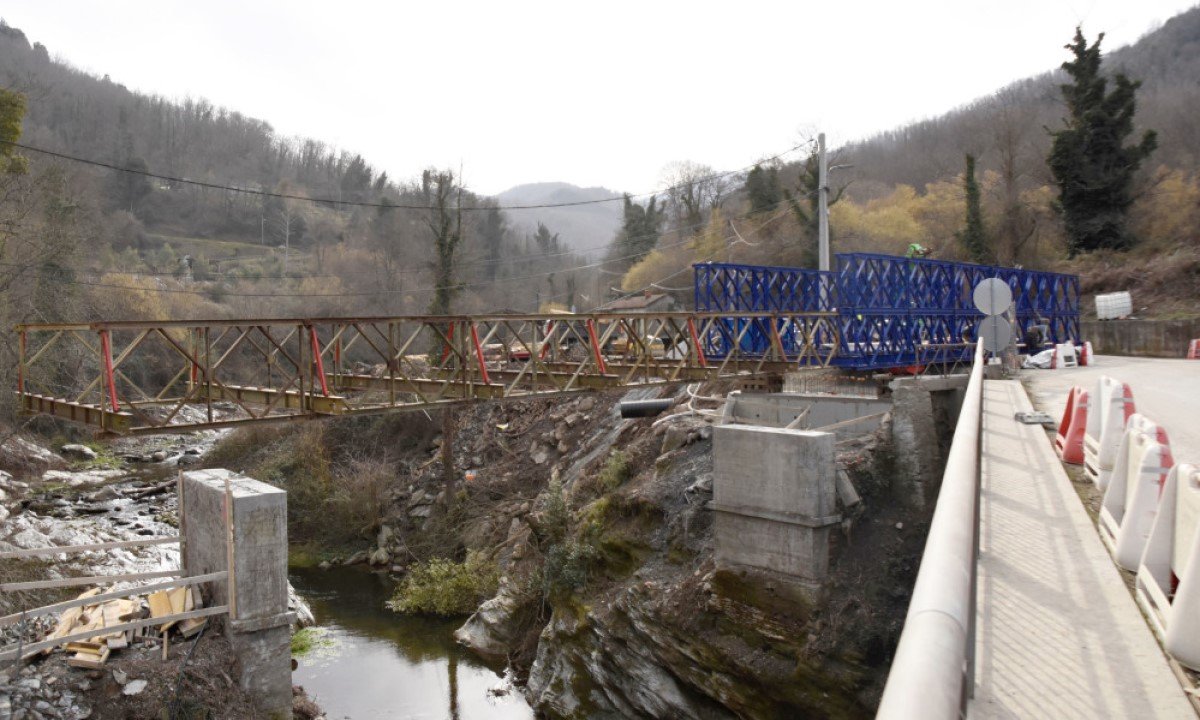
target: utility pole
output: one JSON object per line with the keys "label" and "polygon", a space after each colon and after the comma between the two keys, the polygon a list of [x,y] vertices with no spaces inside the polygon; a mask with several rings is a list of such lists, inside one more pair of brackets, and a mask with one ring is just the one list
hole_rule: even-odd
{"label": "utility pole", "polygon": [[819,249],[819,271],[830,271],[829,225],[828,218],[828,170],[826,152],[825,134],[821,132],[818,136],[818,170],[819,176],[818,199]]}

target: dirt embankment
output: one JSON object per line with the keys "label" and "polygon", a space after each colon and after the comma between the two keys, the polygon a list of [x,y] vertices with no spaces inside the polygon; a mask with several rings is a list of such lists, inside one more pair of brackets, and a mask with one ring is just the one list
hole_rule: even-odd
{"label": "dirt embankment", "polygon": [[[848,471],[865,502],[851,511],[833,542],[830,577],[819,603],[790,607],[778,601],[776,589],[718,574],[713,560],[711,431],[703,422],[682,417],[655,425],[655,419],[620,420],[617,394],[599,394],[572,400],[540,400],[459,408],[448,441],[440,418],[412,414],[235,435],[214,459],[288,487],[294,537],[303,541],[297,556],[315,563],[363,563],[401,579],[412,565],[438,556],[462,562],[472,550],[496,567],[500,588],[458,632],[458,639],[486,656],[507,659],[527,682],[527,696],[538,711],[550,717],[641,716],[650,717],[864,717],[872,714],[899,634],[928,519],[897,499],[887,430],[839,446],[839,464]],[[339,482],[370,500],[350,507]],[[346,520],[318,526],[314,511]],[[442,445],[451,442],[452,469],[444,469]],[[683,389],[660,391],[683,404]]]}

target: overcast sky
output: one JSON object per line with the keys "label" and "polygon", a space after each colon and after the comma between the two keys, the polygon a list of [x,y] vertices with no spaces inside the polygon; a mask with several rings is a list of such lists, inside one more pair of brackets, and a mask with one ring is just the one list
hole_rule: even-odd
{"label": "overcast sky", "polygon": [[426,166],[463,167],[467,185],[488,195],[525,182],[560,181],[638,192],[660,188],[664,164],[690,159],[725,171],[795,146],[802,135],[822,129],[835,145],[951,109],[1019,78],[1054,68],[1067,57],[1062,48],[1080,22],[1089,36],[1104,30],[1106,50],[1125,46],[1196,0],[858,0],[854,2],[620,2],[524,1],[320,2],[245,0],[66,1],[6,0],[0,15],[58,57],[134,89],[175,98],[200,97],[268,121],[279,133],[312,137],[362,155],[395,178],[413,177]]}

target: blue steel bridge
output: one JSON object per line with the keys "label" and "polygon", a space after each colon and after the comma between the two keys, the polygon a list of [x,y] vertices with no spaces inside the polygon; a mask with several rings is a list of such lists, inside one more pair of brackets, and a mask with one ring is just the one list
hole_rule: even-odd
{"label": "blue steel bridge", "polygon": [[[696,312],[729,314],[724,330],[703,338],[708,357],[723,357],[736,347],[742,354],[768,353],[774,343],[782,343],[788,355],[807,342],[837,346],[831,364],[853,370],[885,369],[929,364],[970,362],[982,314],[973,306],[972,291],[984,279],[999,278],[1007,282],[1014,296],[1015,328],[1021,338],[1034,325],[1045,325],[1047,341],[1080,343],[1078,276],[1065,274],[928,259],[913,259],[874,253],[837,254],[835,271],[708,262],[694,266],[694,299]],[[819,327],[815,338],[807,338],[794,324],[762,318],[736,317],[740,313],[828,313],[834,320]],[[816,357],[805,355],[798,364],[818,364]]]}

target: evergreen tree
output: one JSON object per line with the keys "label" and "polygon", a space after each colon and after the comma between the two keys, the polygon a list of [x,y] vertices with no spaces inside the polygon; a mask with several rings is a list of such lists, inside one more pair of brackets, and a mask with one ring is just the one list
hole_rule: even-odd
{"label": "evergreen tree", "polygon": [[778,168],[771,166],[765,169],[756,164],[746,177],[744,188],[750,202],[752,213],[760,213],[772,210],[778,205],[782,198],[782,193],[778,179]]}
{"label": "evergreen tree", "polygon": [[495,280],[502,257],[502,249],[507,230],[506,218],[499,208],[493,205],[489,205],[482,222],[481,237],[485,253],[485,261],[484,276],[489,282]]}
{"label": "evergreen tree", "polygon": [[26,108],[25,96],[20,93],[0,88],[0,142],[0,172],[12,175],[20,175],[26,172],[27,165],[25,157],[15,154],[16,148],[11,144],[18,141],[22,133],[22,122]]}
{"label": "evergreen tree", "polygon": [[1157,146],[1156,132],[1145,131],[1137,144],[1125,146],[1124,141],[1132,134],[1137,90],[1141,85],[1118,72],[1114,77],[1115,88],[1109,93],[1106,79],[1100,73],[1102,59],[1100,49],[1103,32],[1090,47],[1078,27],[1073,42],[1065,47],[1074,54],[1074,59],[1061,65],[1073,81],[1060,86],[1069,111],[1065,129],[1052,132],[1053,141],[1048,163],[1060,190],[1056,208],[1063,217],[1070,256],[1102,248],[1127,249],[1135,242],[1125,226],[1126,214],[1132,202],[1131,181],[1140,164]]}
{"label": "evergreen tree", "polygon": [[631,197],[627,193],[624,198],[623,220],[621,229],[613,246],[612,258],[620,258],[617,265],[622,268],[628,268],[644,255],[657,246],[660,236],[660,230],[665,214],[664,208],[658,206],[656,197],[652,197],[645,206],[633,202]]}
{"label": "evergreen tree", "polygon": [[[819,190],[820,186],[819,171],[819,158],[814,143],[814,148],[801,167],[795,194],[786,188],[782,192],[803,233],[801,239],[802,256],[799,262],[802,267],[816,268],[819,260]],[[827,192],[827,206],[831,208],[840,200],[847,186],[841,186],[835,193]]]}
{"label": "evergreen tree", "polygon": [[964,185],[966,208],[965,226],[963,230],[957,233],[957,238],[967,252],[971,261],[977,263],[986,263],[991,259],[983,224],[980,196],[980,191],[975,172],[975,157],[968,153],[965,157],[966,163],[966,169],[964,179]]}
{"label": "evergreen tree", "polygon": [[537,230],[533,237],[539,251],[542,255],[546,255],[558,252],[559,240],[559,235],[550,231],[548,227],[539,221],[537,224]]}
{"label": "evergreen tree", "polygon": [[462,286],[455,281],[456,253],[462,238],[462,187],[455,184],[455,175],[450,171],[425,170],[422,175],[421,191],[424,202],[429,208],[429,216],[426,223],[431,233],[435,252],[433,296],[429,308],[430,315],[449,315],[453,300]]}

